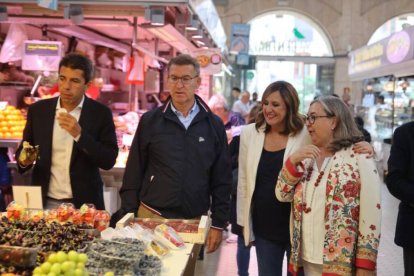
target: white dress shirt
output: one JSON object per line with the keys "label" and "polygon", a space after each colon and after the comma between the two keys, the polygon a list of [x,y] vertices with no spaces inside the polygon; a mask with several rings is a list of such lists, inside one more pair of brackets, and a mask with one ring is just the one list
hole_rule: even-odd
{"label": "white dress shirt", "polygon": [[[54,125],[53,130],[52,145],[51,168],[51,175],[49,184],[49,188],[47,196],[54,199],[67,199],[73,197],[71,186],[70,173],[70,163],[74,141],[78,141],[80,137],[76,137],[76,139],[65,130],[59,126],[57,119],[60,110],[62,109],[60,103],[60,96],[57,102]],[[84,96],[77,107],[68,113],[78,120],[79,119],[84,101]]]}

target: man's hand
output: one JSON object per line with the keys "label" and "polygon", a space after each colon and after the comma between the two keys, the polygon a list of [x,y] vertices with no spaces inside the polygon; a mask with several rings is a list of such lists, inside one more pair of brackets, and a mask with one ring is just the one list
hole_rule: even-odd
{"label": "man's hand", "polygon": [[23,147],[20,153],[18,160],[19,164],[23,167],[26,167],[34,163],[34,162],[37,158],[39,149],[38,150],[38,146],[34,147],[31,145],[26,141],[23,142]]}
{"label": "man's hand", "polygon": [[373,146],[369,143],[365,141],[360,141],[362,142],[355,143],[352,148],[355,153],[360,154],[367,154],[367,158],[371,158],[374,156],[375,152]]}
{"label": "man's hand", "polygon": [[207,253],[211,253],[217,250],[217,249],[220,245],[222,240],[222,234],[223,230],[220,229],[210,228],[208,233],[207,242],[206,247],[207,245]]}
{"label": "man's hand", "polygon": [[376,275],[376,271],[372,270],[369,270],[361,268],[357,268],[356,271],[356,276],[374,276]]}
{"label": "man's hand", "polygon": [[74,138],[78,137],[81,133],[81,128],[76,119],[76,118],[69,114],[64,112],[60,112],[59,114],[58,112],[57,119],[60,127],[62,127],[64,129]]}

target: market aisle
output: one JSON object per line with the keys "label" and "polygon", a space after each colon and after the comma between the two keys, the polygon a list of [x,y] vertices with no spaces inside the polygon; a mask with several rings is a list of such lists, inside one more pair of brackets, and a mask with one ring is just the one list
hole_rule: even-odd
{"label": "market aisle", "polygon": [[[382,208],[383,212],[381,241],[378,259],[378,276],[403,276],[403,264],[402,249],[394,244],[394,236],[395,226],[398,210],[399,201],[392,196],[388,191],[385,184],[383,184],[382,195]],[[195,276],[237,276],[236,254],[237,244],[235,243],[228,243],[224,241],[219,251],[209,255],[206,254],[203,261],[198,261]],[[251,252],[250,272],[250,276],[257,276],[257,264],[254,248]]]}

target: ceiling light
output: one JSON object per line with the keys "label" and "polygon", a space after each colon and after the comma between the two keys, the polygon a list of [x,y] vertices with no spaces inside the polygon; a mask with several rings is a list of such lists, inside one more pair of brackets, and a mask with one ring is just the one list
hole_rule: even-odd
{"label": "ceiling light", "polygon": [[194,38],[192,39],[202,39],[204,35],[204,34],[203,30],[200,29],[190,37]]}
{"label": "ceiling light", "polygon": [[146,20],[151,22],[151,25],[157,26],[161,26],[165,24],[165,8],[163,7],[156,7],[150,6],[152,7],[145,7],[145,18]]}
{"label": "ceiling light", "polygon": [[186,28],[188,30],[198,30],[199,24],[199,23],[197,15],[191,15],[190,17],[189,15],[188,22]]}
{"label": "ceiling light", "polygon": [[168,24],[160,27],[150,26],[141,26],[143,27],[154,35],[170,45],[176,49],[181,52],[185,51],[192,52],[197,49],[191,42],[178,31],[175,27],[170,24]]}
{"label": "ceiling light", "polygon": [[71,19],[72,23],[76,25],[77,25],[81,24],[84,20],[83,11],[81,6],[79,5],[70,5],[64,7],[64,18],[67,19]]}

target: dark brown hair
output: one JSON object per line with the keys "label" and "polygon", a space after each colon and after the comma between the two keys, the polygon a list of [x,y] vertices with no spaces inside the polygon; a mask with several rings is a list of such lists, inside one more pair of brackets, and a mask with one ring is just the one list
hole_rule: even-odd
{"label": "dark brown hair", "polygon": [[[279,92],[286,106],[286,110],[285,125],[284,129],[280,134],[287,135],[291,134],[295,135],[303,128],[304,124],[304,118],[299,112],[299,100],[297,92],[293,85],[285,81],[277,81],[270,84],[265,90],[263,94],[261,102],[263,103],[268,96],[273,93]],[[256,118],[256,131],[265,124],[265,133],[270,132],[270,126],[266,122],[263,113],[263,108],[260,108]]]}

